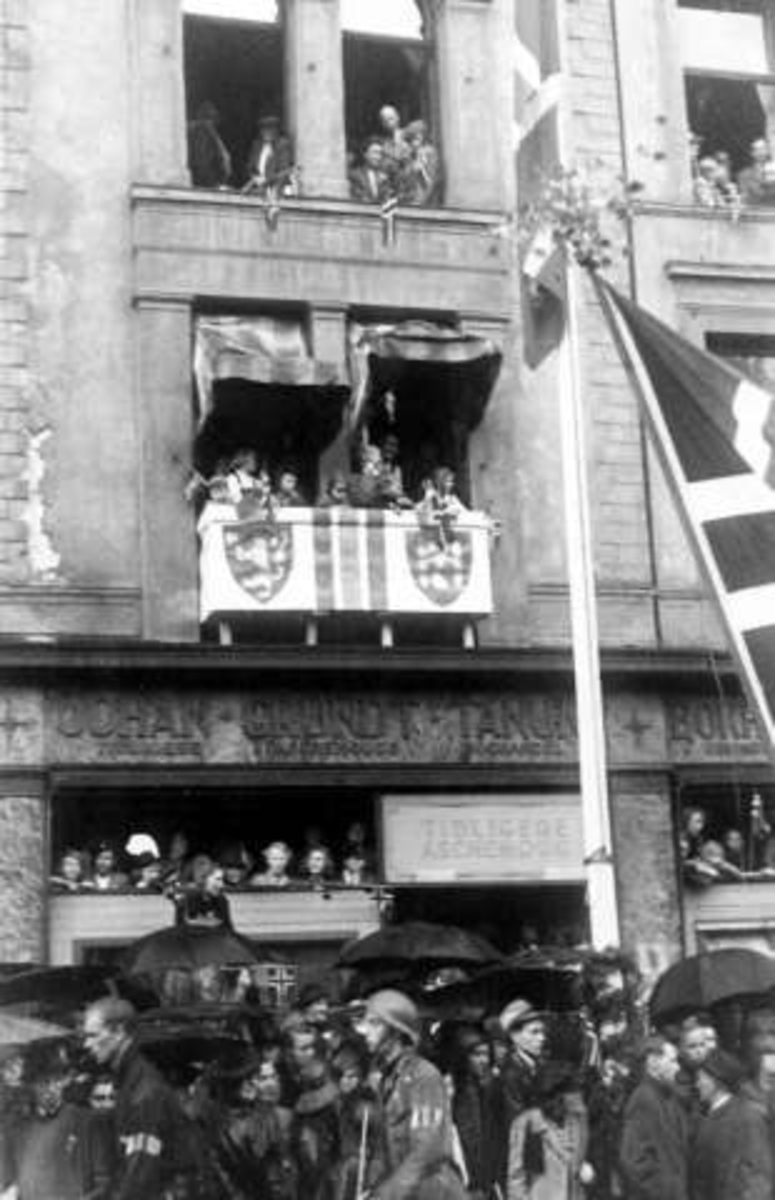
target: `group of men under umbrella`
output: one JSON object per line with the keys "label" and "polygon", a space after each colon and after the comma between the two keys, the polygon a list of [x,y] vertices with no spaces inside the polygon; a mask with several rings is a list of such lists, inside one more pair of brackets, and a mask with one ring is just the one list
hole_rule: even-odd
{"label": "group of men under umbrella", "polygon": [[[716,1048],[704,1011],[742,996],[766,996],[775,986],[775,960],[738,950],[686,959],[664,975],[651,999],[651,1019],[665,1028],[636,1042],[619,959],[570,951],[532,952],[511,961],[466,932],[416,923],[386,928],[346,949],[339,962],[358,975],[355,1001],[335,1001],[323,981],[304,986],[293,1009],[274,1015],[254,1003],[143,1010],[150,1001],[141,979],[92,969],[82,973],[84,1007],[77,1036],[38,1039],[29,1055],[7,1046],[0,1065],[0,1196],[9,1200],[464,1200],[610,1200],[772,1200],[772,1147],[775,1122],[764,1070],[769,1042],[761,1037],[749,1072],[725,1050]],[[0,1005],[29,999],[57,969],[0,979]],[[72,1006],[78,969],[60,969],[57,984]],[[144,961],[147,938],[125,956],[125,966]],[[202,939],[193,933],[192,961],[199,970]],[[231,966],[237,948],[224,951]]]}

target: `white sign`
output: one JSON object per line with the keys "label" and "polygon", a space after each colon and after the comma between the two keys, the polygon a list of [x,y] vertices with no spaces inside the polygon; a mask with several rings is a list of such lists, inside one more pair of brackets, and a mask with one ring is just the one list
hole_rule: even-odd
{"label": "white sign", "polygon": [[584,878],[581,803],[579,794],[486,794],[434,797],[423,795],[383,796],[382,801],[382,832],[386,880],[393,883],[417,883],[520,881],[582,882]]}

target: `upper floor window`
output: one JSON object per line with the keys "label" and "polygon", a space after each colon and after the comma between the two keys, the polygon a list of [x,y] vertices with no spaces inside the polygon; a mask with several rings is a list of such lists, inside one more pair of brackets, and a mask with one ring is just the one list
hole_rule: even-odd
{"label": "upper floor window", "polygon": [[416,0],[391,0],[390,5],[376,0],[342,0],[343,58],[345,105],[345,128],[352,199],[380,204],[393,198],[407,205],[431,205],[441,203],[442,186],[435,93],[432,30],[424,5]]}
{"label": "upper floor window", "polygon": [[184,65],[188,127],[189,168],[194,186],[256,191],[272,188],[284,195],[295,186],[292,145],[285,132],[284,107],[284,33],[280,0],[184,0]]}
{"label": "upper floor window", "polygon": [[692,141],[695,200],[704,206],[715,207],[775,203],[775,163],[772,156],[771,139],[775,130],[775,16],[768,0],[679,0],[679,36],[685,79],[688,120]]}

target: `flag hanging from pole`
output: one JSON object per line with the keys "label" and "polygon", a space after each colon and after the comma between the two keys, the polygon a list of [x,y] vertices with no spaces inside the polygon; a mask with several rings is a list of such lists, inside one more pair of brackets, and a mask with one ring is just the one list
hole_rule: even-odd
{"label": "flag hanging from pole", "polygon": [[[519,209],[523,212],[538,203],[548,181],[557,174],[560,163],[559,111],[562,77],[557,0],[514,0],[514,138]],[[520,269],[525,356],[528,365],[535,367],[556,347],[562,335],[565,296],[564,279],[564,248],[554,241],[550,230],[539,228],[534,238],[522,248]]]}
{"label": "flag hanging from pole", "polygon": [[625,363],[636,386],[650,428],[685,523],[716,596],[745,683],[775,754],[775,497],[773,465],[773,412],[775,398],[719,359],[687,341],[601,280],[596,278],[598,294]]}

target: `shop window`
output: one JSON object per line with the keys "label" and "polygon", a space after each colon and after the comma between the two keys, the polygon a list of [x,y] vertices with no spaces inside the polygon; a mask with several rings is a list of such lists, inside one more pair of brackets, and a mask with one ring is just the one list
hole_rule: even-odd
{"label": "shop window", "polygon": [[679,0],[679,35],[685,82],[688,122],[691,138],[696,201],[705,206],[775,203],[775,169],[771,142],[775,129],[775,61],[773,47],[775,16],[768,0]]}
{"label": "shop window", "polygon": [[427,6],[417,0],[392,0],[389,5],[371,5],[361,0],[343,0],[342,9],[345,127],[352,198],[379,204],[394,197],[406,205],[433,205],[441,203],[443,186],[434,82],[433,33]]}
{"label": "shop window", "polygon": [[687,886],[701,888],[721,884],[761,881],[775,881],[775,789],[769,786],[755,789],[721,785],[715,788],[687,788],[680,794],[679,843],[684,881]]}
{"label": "shop window", "polygon": [[[184,0],[184,67],[188,129],[189,170],[194,187],[251,189],[251,180],[256,174],[259,143],[272,142],[271,156],[282,191],[293,185],[292,164],[293,154],[284,119],[284,39],[280,0]],[[267,177],[269,152],[264,152],[262,166]]]}

